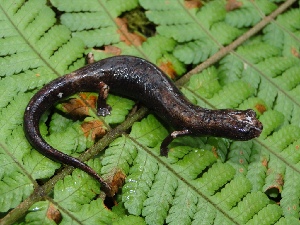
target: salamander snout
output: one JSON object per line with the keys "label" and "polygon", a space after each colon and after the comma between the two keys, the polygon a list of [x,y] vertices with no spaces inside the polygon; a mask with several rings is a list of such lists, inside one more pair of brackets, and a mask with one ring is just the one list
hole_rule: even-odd
{"label": "salamander snout", "polygon": [[233,123],[234,127],[236,130],[235,137],[231,137],[232,139],[239,140],[249,140],[253,138],[258,137],[261,133],[263,129],[263,126],[261,122],[256,118],[256,114],[254,110],[250,109],[242,111],[236,111],[231,113],[231,117],[237,122]]}

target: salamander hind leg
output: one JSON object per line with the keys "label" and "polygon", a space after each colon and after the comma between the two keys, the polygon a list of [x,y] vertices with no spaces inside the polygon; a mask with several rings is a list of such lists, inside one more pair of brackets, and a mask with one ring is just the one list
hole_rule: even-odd
{"label": "salamander hind leg", "polygon": [[100,116],[106,116],[110,114],[111,110],[111,105],[110,107],[107,103],[106,105],[106,101],[109,91],[109,86],[103,82],[100,82],[99,85],[99,94],[97,102],[97,114]]}
{"label": "salamander hind leg", "polygon": [[183,136],[191,134],[191,133],[188,129],[184,129],[186,130],[174,131],[167,136],[163,141],[160,148],[160,155],[163,156],[167,157],[168,156],[168,152],[169,152],[168,146],[175,138],[179,136]]}

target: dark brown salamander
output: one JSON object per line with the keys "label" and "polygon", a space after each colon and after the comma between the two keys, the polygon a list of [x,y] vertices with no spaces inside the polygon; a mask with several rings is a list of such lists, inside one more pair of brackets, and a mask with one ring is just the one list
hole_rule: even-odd
{"label": "dark brown salamander", "polygon": [[192,104],[187,100],[173,83],[161,70],[151,63],[143,59],[130,56],[117,56],[102,60],[86,66],[71,73],[56,79],[43,87],[40,91],[36,93],[30,101],[26,109],[24,117],[24,128],[26,136],[32,146],[44,155],[56,161],[79,168],[97,179],[101,184],[103,190],[109,195],[111,194],[111,186],[105,181],[91,168],[77,159],[69,156],[55,149],[45,142],[40,133],[39,128],[39,122],[42,114],[56,102],[75,93],[83,91],[94,91],[100,93],[98,99],[97,105],[98,115],[105,116],[110,113],[110,108],[105,102],[109,88],[113,92],[140,101],[155,112],[159,117],[177,129],[164,139],[161,146],[161,155],[168,156],[168,146],[172,140],[178,136],[189,135],[194,135],[223,137],[235,140],[248,140],[259,136],[263,128],[261,123],[256,119],[256,115],[254,111],[250,109],[246,110],[234,110],[230,109],[212,110],[199,107]]}

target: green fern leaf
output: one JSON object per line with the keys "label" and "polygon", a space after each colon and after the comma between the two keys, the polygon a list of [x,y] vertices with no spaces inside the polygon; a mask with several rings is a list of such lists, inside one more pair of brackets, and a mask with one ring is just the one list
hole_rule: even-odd
{"label": "green fern leaf", "polygon": [[282,209],[277,205],[268,205],[268,206],[262,209],[258,214],[253,217],[254,218],[245,224],[249,225],[262,224],[266,225],[273,224],[280,218],[282,213]]}
{"label": "green fern leaf", "polygon": [[277,88],[272,85],[269,85],[269,82],[267,80],[263,79],[262,78],[260,85],[259,92],[257,93],[257,97],[260,97],[258,98],[263,99],[266,104],[268,109],[272,109],[277,96],[278,92]]}
{"label": "green fern leaf", "polygon": [[[15,49],[14,54],[0,59],[1,70],[1,74],[11,75],[25,70],[37,68],[46,65],[41,57],[48,57],[53,53],[55,49],[58,49],[57,54],[56,52],[57,57],[51,57],[56,68],[61,59],[59,53],[66,55],[65,51],[69,50],[65,47],[64,52],[57,48],[66,42],[62,40],[58,41],[61,36],[59,35],[55,38],[56,42],[51,42],[51,49],[47,48],[50,38],[53,37],[53,32],[49,32],[49,36],[43,36],[46,31],[55,23],[54,14],[45,4],[45,1],[30,0],[18,10],[13,11],[13,3],[5,5],[3,3],[3,9],[9,13],[5,14],[14,20],[9,20],[6,18],[5,22],[7,23],[8,29],[12,29],[16,32],[4,35],[7,39],[12,38],[16,38],[18,35],[16,28],[20,31],[27,40],[22,40],[24,46],[20,49]],[[69,52],[74,54],[77,47],[69,46],[74,50]],[[36,49],[31,49],[29,45],[36,46]],[[67,58],[75,55],[71,54]],[[17,27],[13,26],[18,23]],[[30,14],[26,13],[30,10]],[[36,54],[40,52],[40,56]]]}
{"label": "green fern leaf", "polygon": [[[84,41],[85,45],[89,47],[107,45],[120,42],[120,38],[118,32],[118,26],[114,20],[115,17],[119,15],[124,11],[129,10],[137,6],[137,0],[123,1],[117,0],[100,3],[92,2],[94,3],[89,4],[79,1],[69,1],[63,2],[55,0],[51,0],[52,4],[57,7],[62,11],[67,11],[61,17],[62,24],[66,25],[70,30],[74,31],[72,35],[79,38]],[[91,24],[90,21],[94,21]]]}
{"label": "green fern leaf", "polygon": [[42,179],[46,177],[51,177],[60,166],[60,165],[45,157],[35,151],[31,151],[31,152],[25,155],[24,154],[23,162],[27,172],[30,173],[31,177],[34,179]]}
{"label": "green fern leaf", "polygon": [[[235,173],[234,169],[228,164],[215,163],[212,166],[208,171],[209,172],[204,173],[202,177],[195,180],[195,184],[197,187],[202,189],[202,191],[208,195],[213,195],[215,192],[217,190],[225,184],[230,180],[232,179]],[[223,171],[221,175],[219,171]]]}
{"label": "green fern leaf", "polygon": [[31,94],[25,93],[27,94],[21,93],[18,94],[18,95],[14,97],[15,101],[12,101],[11,104],[6,107],[1,109],[0,112],[1,121],[0,122],[0,132],[2,137],[0,139],[2,139],[10,135],[11,131],[15,129],[16,127],[20,125],[20,121],[22,121],[23,117],[23,113],[27,104],[27,103],[30,99]]}
{"label": "green fern leaf", "polygon": [[149,115],[146,119],[142,120],[140,123],[136,123],[132,126],[132,130],[130,134],[130,136],[136,140],[137,141],[149,147],[154,147],[158,145],[163,139],[165,137],[169,134],[166,130],[158,121],[153,115]]}
{"label": "green fern leaf", "polygon": [[300,139],[297,140],[291,144],[286,148],[282,151],[282,155],[289,163],[293,164],[297,164],[300,160],[300,154],[298,150],[299,148],[300,143]]}
{"label": "green fern leaf", "polygon": [[221,87],[218,81],[217,70],[213,67],[209,67],[209,68],[203,71],[199,74],[194,74],[196,75],[192,76],[189,82],[188,88],[196,93],[200,96],[202,96],[209,99],[210,98],[217,92],[219,91]]}
{"label": "green fern leaf", "polygon": [[220,23],[215,23],[211,28],[211,34],[216,38],[218,42],[223,44],[225,45],[229,44],[237,37],[241,35],[244,31],[231,26],[225,22],[218,22]]}
{"label": "green fern leaf", "polygon": [[262,190],[263,186],[264,185],[267,172],[267,163],[269,159],[269,155],[266,153],[262,153],[260,147],[257,143],[254,142],[253,145],[251,155],[249,160],[248,171],[246,177],[248,178],[252,185],[252,191],[256,192]]}
{"label": "green fern leaf", "polygon": [[283,217],[276,223],[274,224],[279,225],[295,225],[299,224],[299,220],[293,217]]}
{"label": "green fern leaf", "polygon": [[260,117],[260,121],[264,124],[264,128],[262,133],[260,137],[263,139],[264,139],[268,136],[274,131],[281,125],[283,124],[284,116],[282,113],[272,110],[268,110]]}
{"label": "green fern leaf", "polygon": [[[150,25],[158,32],[138,45],[130,38],[125,42],[121,41],[120,30],[115,18],[139,5],[137,0],[88,1],[0,0],[0,63],[1,67],[0,94],[1,131],[0,172],[0,203],[4,222],[10,217],[21,223],[36,224],[51,223],[45,215],[51,201],[62,215],[62,224],[127,224],[131,223],[210,224],[298,224],[299,206],[299,172],[300,114],[299,99],[300,94],[298,49],[299,45],[299,10],[296,3],[263,30],[212,66],[191,78],[182,90],[195,104],[209,108],[232,107],[243,109],[254,108],[264,126],[264,132],[260,138],[249,142],[232,142],[221,138],[203,137],[182,137],[171,142],[169,158],[159,157],[159,146],[168,133],[166,128],[151,115],[133,126],[129,135],[125,134],[110,145],[101,156],[102,167],[98,158],[88,162],[96,171],[106,176],[117,170],[123,171],[127,177],[125,185],[116,197],[119,204],[109,211],[100,199],[94,200],[100,192],[98,183],[86,174],[77,170],[56,184],[52,194],[48,193],[56,176],[44,185],[34,179],[45,181],[61,166],[42,156],[30,147],[24,136],[21,125],[23,112],[29,99],[36,90],[56,77],[85,65],[83,54],[93,51],[97,60],[120,53],[143,57],[160,66],[172,64],[177,76],[194,67],[180,62],[196,64],[211,56],[220,49],[246,32],[249,25],[261,20],[279,5],[277,0],[242,1],[243,5],[233,10],[226,11],[227,1],[211,1],[202,6],[189,7],[184,0],[158,1],[140,0],[140,4],[146,9],[147,17],[155,23]],[[55,115],[51,111],[43,115],[40,126],[43,135],[62,151],[77,156],[94,142],[91,138],[86,138],[80,128],[81,121],[75,122],[61,113]],[[104,122],[113,127],[124,120],[133,103],[115,96],[110,96],[110,104],[114,106],[112,116],[104,118]],[[47,197],[35,205],[33,199],[40,194],[33,189],[44,190]],[[20,213],[20,204],[25,198],[28,206],[32,206],[29,211]],[[92,107],[88,107],[90,114],[86,120],[99,120]],[[113,44],[119,53],[110,52],[103,46]],[[244,11],[238,22],[229,18]],[[276,205],[269,201],[273,196],[281,203]],[[61,110],[59,105],[55,110]]]}
{"label": "green fern leaf", "polygon": [[189,151],[189,153],[187,153],[177,162],[173,164],[173,168],[182,176],[187,178],[188,179],[195,179],[205,169],[209,166],[216,162],[216,157],[212,154],[214,153],[205,150],[199,149],[193,149],[193,151],[191,151],[191,147],[185,146],[177,146],[179,147],[171,148],[170,157],[171,158],[175,154],[177,155],[185,152],[183,152],[185,149]]}
{"label": "green fern leaf", "polygon": [[131,214],[136,215],[140,215],[142,211],[144,202],[147,198],[147,195],[151,188],[152,184],[154,180],[155,174],[157,174],[158,168],[157,162],[150,156],[142,152],[139,152],[129,173],[130,174],[127,178],[124,187],[122,188],[123,192],[122,198],[124,202],[125,207]]}
{"label": "green fern leaf", "polygon": [[70,126],[66,127],[64,131],[60,132],[55,132],[46,137],[44,137],[50,145],[57,149],[62,149],[61,151],[71,155],[72,154],[84,151],[86,148],[86,137],[84,136],[79,124],[80,123],[74,123]]}
{"label": "green fern leaf", "polygon": [[[142,43],[141,47],[137,48],[133,48],[127,45],[122,42],[115,45],[117,47],[121,49],[122,49],[122,53],[126,55],[132,55],[140,57],[145,57],[150,61],[157,64],[157,60],[161,58],[163,55],[165,53],[173,50],[176,44],[176,43],[173,39],[169,38],[159,35],[156,36],[148,38],[145,42]],[[158,46],[154,49],[153,46]],[[179,75],[180,73],[176,71]]]}
{"label": "green fern leaf", "polygon": [[[211,98],[211,103],[215,106],[219,108],[234,108],[238,106],[243,100],[253,95],[255,90],[254,89],[254,88],[247,83],[242,81],[238,81],[230,83],[228,85],[224,86],[222,90],[221,90],[215,95]],[[224,95],[225,97],[226,95],[225,100],[224,99]]]}
{"label": "green fern leaf", "polygon": [[54,199],[56,203],[68,210],[73,211],[77,211],[81,210],[82,206],[86,204],[90,203],[91,199],[95,197],[100,192],[98,183],[84,172],[77,170],[75,170],[72,175],[67,175],[64,179],[57,182],[54,188]]}
{"label": "green fern leaf", "polygon": [[[231,25],[238,28],[253,26],[254,25],[261,20],[261,13],[268,14],[275,10],[277,5],[271,2],[262,0],[258,1],[255,2],[255,3],[244,0],[239,2],[241,2],[242,3],[242,7],[227,14],[226,17],[225,21]],[[261,10],[259,12],[256,7],[257,7]]]}
{"label": "green fern leaf", "polygon": [[198,224],[202,225],[209,224],[214,224],[214,222],[217,212],[215,211],[213,206],[209,204],[203,199],[200,198],[198,201],[199,201],[197,205],[197,211],[195,214],[193,219],[194,219],[192,224],[194,225]]}
{"label": "green fern leaf", "polygon": [[0,182],[0,210],[1,212],[5,212],[10,209],[16,207],[24,198],[28,197],[33,190],[33,185],[30,179],[28,178],[23,174],[18,171],[15,171],[2,178]]}
{"label": "green fern leaf", "polygon": [[261,43],[251,42],[248,45],[242,46],[238,48],[237,53],[244,57],[249,61],[252,63],[256,63],[272,57],[274,56],[278,56],[280,52],[281,51],[277,48],[274,48],[274,46],[270,45],[269,44],[260,42]]}
{"label": "green fern leaf", "polygon": [[[148,10],[146,13],[148,19],[159,25],[156,30],[162,35],[173,38],[179,42],[186,42],[176,48],[174,55],[186,64],[193,63],[198,63],[206,59],[217,51],[220,46],[228,43],[234,39],[244,31],[233,28],[230,24],[220,21],[225,20],[226,11],[225,8],[225,1],[213,1],[206,3],[199,11],[185,8],[184,1],[169,1],[167,4],[163,3],[158,6],[157,4],[150,4],[149,0],[140,1],[141,5]],[[169,19],[172,18],[165,15],[178,15],[177,19]]]}
{"label": "green fern leaf", "polygon": [[295,58],[289,57],[271,57],[257,64],[258,69],[261,71],[263,71],[263,73],[269,77],[273,78],[279,76],[278,78],[280,79],[283,75],[286,78],[288,78],[288,73],[284,72],[287,70],[291,68],[291,67],[294,68],[291,72],[294,73],[297,71],[294,72],[295,69],[297,70],[297,67],[292,67],[294,66],[296,62]]}
{"label": "green fern leaf", "polygon": [[[220,66],[218,69],[220,81],[222,84],[227,83],[233,82],[240,79],[241,78],[241,74],[245,66],[241,60],[238,60],[237,56],[233,55],[234,54],[230,54],[226,56],[221,60],[220,61]],[[230,77],[229,75],[230,73]]]}
{"label": "green fern leaf", "polygon": [[126,116],[135,103],[131,100],[119,97],[113,95],[109,95],[109,96],[107,99],[107,104],[108,104],[112,107],[111,114],[108,116],[104,117],[104,121],[108,124],[118,124],[124,121]]}
{"label": "green fern leaf", "polygon": [[241,109],[245,110],[250,108],[254,110],[259,118],[264,113],[265,113],[261,108],[263,109],[267,109],[267,107],[265,103],[262,99],[255,97],[251,97],[247,99],[246,99],[243,103],[239,105],[239,109]]}
{"label": "green fern leaf", "polygon": [[160,167],[150,190],[148,193],[148,198],[144,202],[144,206],[142,214],[145,218],[146,224],[162,224],[166,217],[173,200],[173,196],[178,185],[177,179],[166,170],[162,167]]}
{"label": "green fern leaf", "polygon": [[[225,188],[223,188],[221,192],[219,192],[214,196],[215,200],[214,201],[218,203],[223,207],[228,210],[229,210],[233,207],[246,195],[250,192],[251,188],[251,184],[248,179],[243,176],[237,176],[237,177],[230,182],[231,183],[226,184]],[[232,190],[236,190],[233,194]]]}
{"label": "green fern leaf", "polygon": [[253,192],[248,194],[243,198],[242,202],[239,202],[237,206],[231,210],[231,214],[232,213],[237,216],[237,220],[242,224],[246,223],[250,219],[258,212],[262,209],[268,204],[269,200],[266,195],[260,192]]}
{"label": "green fern leaf", "polygon": [[252,152],[253,142],[251,141],[249,141],[245,143],[240,142],[236,142],[232,143],[230,147],[230,151],[228,155],[228,159],[231,164],[236,170],[238,172],[242,174],[246,175],[248,168],[248,164],[250,160],[251,150]]}
{"label": "green fern leaf", "polygon": [[31,225],[38,224],[42,224],[40,223],[47,225],[54,225],[56,224],[54,220],[52,220],[52,218],[45,217],[45,216],[48,212],[49,208],[51,208],[53,209],[54,207],[51,202],[47,201],[41,201],[32,205],[30,209],[29,208],[29,213],[27,214],[25,219],[26,223],[27,224]]}
{"label": "green fern leaf", "polygon": [[128,215],[130,216],[125,216],[125,217],[113,222],[112,225],[133,225],[131,224],[140,225],[146,225],[145,221],[140,217],[135,217],[137,216]]}
{"label": "green fern leaf", "polygon": [[282,49],[284,41],[284,32],[276,25],[272,23],[265,27],[264,31],[263,29],[264,34],[263,39],[267,42],[279,49]]}
{"label": "green fern leaf", "polygon": [[103,166],[100,173],[104,174],[110,178],[111,174],[119,170],[126,174],[129,172],[129,168],[137,154],[137,152],[136,148],[130,139],[127,138],[123,136],[123,137],[116,139],[105,152],[105,157],[102,161]]}
{"label": "green fern leaf", "polygon": [[[291,216],[292,217],[297,218],[300,210],[299,207],[299,201],[300,185],[299,178],[299,174],[295,175],[294,171],[289,168],[285,171],[286,182],[284,183],[284,187],[281,193],[282,199],[280,203],[281,206],[283,211],[283,215],[287,217]],[[292,179],[287,179],[290,178]]]}
{"label": "green fern leaf", "polygon": [[[203,61],[217,52],[218,48],[216,44],[214,44],[211,40],[206,37],[205,39],[199,38],[202,40],[198,41],[192,41],[187,43],[183,45],[179,45],[175,48],[174,53],[175,56],[180,60],[186,64],[196,64],[200,62],[198,61]],[[180,30],[180,27],[176,29]]]}
{"label": "green fern leaf", "polygon": [[103,225],[107,224],[111,224],[113,220],[114,220],[116,216],[114,213],[107,209],[102,200],[98,198],[98,199],[92,201],[88,204],[86,204],[82,205],[81,209],[77,211],[75,211],[70,215],[64,215],[64,220],[62,220],[62,223],[69,224],[74,223],[77,219],[77,221],[81,221],[81,223],[93,225],[91,224],[103,224]]}
{"label": "green fern leaf", "polygon": [[300,66],[295,66],[290,68],[283,73],[282,74],[277,80],[276,78],[276,83],[280,84],[280,85],[284,90],[288,90],[288,91],[293,89],[293,88],[297,87],[300,82]]}
{"label": "green fern leaf", "polygon": [[[26,90],[35,88],[41,86],[45,83],[49,82],[56,76],[48,70],[44,68],[39,68],[38,70],[34,69],[35,70],[29,70],[16,76],[15,75],[6,77],[1,80],[0,87],[0,93],[1,97],[0,102],[0,111],[4,110],[7,105],[14,99],[17,94],[22,93],[19,95],[23,95]],[[41,77],[40,74],[44,74]]]}
{"label": "green fern leaf", "polygon": [[282,190],[284,175],[285,171],[285,167],[284,163],[278,163],[277,159],[272,155],[271,154],[268,163],[268,173],[266,174],[265,183],[263,187],[263,190],[271,197],[272,197],[276,198],[278,195]]}
{"label": "green fern leaf", "polygon": [[194,214],[197,210],[197,205],[198,199],[196,194],[189,187],[182,183],[179,183],[176,192],[174,199],[172,203],[172,207],[170,208],[169,213],[166,219],[166,223],[169,224],[173,225],[178,224],[190,224],[194,215]]}
{"label": "green fern leaf", "polygon": [[271,146],[275,147],[277,147],[273,149],[280,152],[281,151],[300,137],[300,127],[291,125],[288,125],[283,127],[265,140],[267,142],[265,143],[270,143]]}

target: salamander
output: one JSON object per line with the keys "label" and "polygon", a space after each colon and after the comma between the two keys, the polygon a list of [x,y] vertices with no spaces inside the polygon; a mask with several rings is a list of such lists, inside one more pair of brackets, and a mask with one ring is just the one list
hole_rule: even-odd
{"label": "salamander", "polygon": [[48,109],[55,103],[64,98],[79,92],[87,91],[98,92],[99,94],[97,102],[97,114],[100,116],[105,116],[110,114],[111,107],[105,103],[109,91],[122,96],[137,100],[153,111],[158,116],[163,120],[176,129],[164,139],[161,145],[161,156],[168,156],[168,146],[175,137],[187,135],[212,136],[228,138],[234,140],[249,140],[259,136],[262,131],[263,127],[261,123],[256,117],[256,113],[251,109],[244,110],[224,109],[215,110],[203,108],[190,103],[186,98],[174,84],[158,67],[142,58],[130,56],[113,56],[88,65],[73,72],[65,75],[54,80],[42,88],[33,96],[25,110],[24,117],[24,129],[27,139],[34,148],[47,157],[59,162],[76,167],[86,172],[96,179],[101,183],[101,188],[105,191],[107,195],[112,195],[110,184],[107,182],[89,166],[77,159],[63,153],[49,145],[43,138],[39,130],[39,122],[42,115]]}

